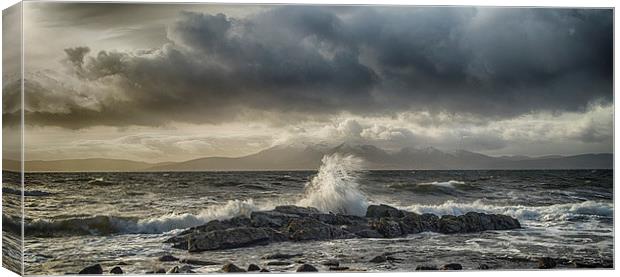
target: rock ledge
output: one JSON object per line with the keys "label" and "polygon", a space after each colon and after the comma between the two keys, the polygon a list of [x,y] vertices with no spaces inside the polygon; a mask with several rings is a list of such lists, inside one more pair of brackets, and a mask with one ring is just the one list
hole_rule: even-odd
{"label": "rock ledge", "polygon": [[356,238],[388,238],[399,237],[422,232],[434,232],[447,234],[479,232],[489,230],[507,230],[521,228],[518,220],[506,215],[490,214],[471,212],[459,216],[445,215],[440,217],[433,214],[419,214],[401,210],[385,205],[373,205],[369,206],[365,217],[320,212],[314,208],[290,206],[279,206],[270,211],[255,211],[248,217],[237,217],[226,220],[214,220],[200,226],[190,228],[165,241],[167,243],[172,243],[173,247],[195,252],[246,247],[285,241],[303,241],[326,240]]}

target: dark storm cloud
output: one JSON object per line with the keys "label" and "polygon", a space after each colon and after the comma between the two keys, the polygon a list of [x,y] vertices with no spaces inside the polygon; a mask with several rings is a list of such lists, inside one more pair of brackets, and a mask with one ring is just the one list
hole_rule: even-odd
{"label": "dark storm cloud", "polygon": [[84,64],[84,58],[87,53],[90,52],[90,48],[86,47],[77,47],[73,48],[69,48],[64,50],[67,56],[67,60],[76,68],[81,69],[83,64]]}
{"label": "dark storm cloud", "polygon": [[86,95],[103,86],[112,91],[110,96],[97,98],[96,108],[81,107],[77,97],[59,113],[41,110],[30,111],[43,123],[75,128],[97,125],[157,125],[172,121],[200,123],[218,123],[269,112],[286,117],[290,114],[313,116],[334,114],[344,111],[356,114],[374,115],[412,110],[461,113],[491,119],[512,117],[535,111],[582,111],[593,101],[605,103],[612,100],[612,10],[600,10],[485,8],[333,7],[301,6],[283,6],[242,18],[234,18],[221,14],[182,12],[177,22],[168,27],[168,39],[173,42],[157,49],[128,52],[106,51],[84,56],[86,48],[65,49],[76,78],[93,85],[75,89]]}

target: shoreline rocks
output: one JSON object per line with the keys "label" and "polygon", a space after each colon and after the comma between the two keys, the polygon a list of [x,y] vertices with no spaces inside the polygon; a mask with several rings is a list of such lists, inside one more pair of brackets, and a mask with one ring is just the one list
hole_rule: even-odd
{"label": "shoreline rocks", "polygon": [[227,263],[222,267],[222,271],[225,272],[246,272],[246,270],[242,269],[235,265],[231,263]]}
{"label": "shoreline rocks", "polygon": [[261,269],[258,265],[254,264],[250,264],[247,269],[248,272],[256,271],[260,271]]}
{"label": "shoreline rocks", "polygon": [[[362,268],[350,268],[351,265],[344,266],[337,260],[309,261],[295,261],[300,265],[290,266],[294,264],[292,258],[302,256],[302,254],[291,254],[275,253],[262,257],[263,260],[276,260],[262,263],[262,264],[268,266],[275,266],[276,271],[316,272],[321,271],[364,271],[369,270]],[[532,268],[544,270],[545,269],[560,268],[564,269],[571,268],[578,268],[589,269],[613,268],[613,260],[571,260],[564,258],[540,257],[541,258],[530,259],[522,258],[523,262],[527,262]],[[475,265],[465,263],[466,267],[459,263],[448,263],[441,266],[430,264],[419,264],[415,267],[415,271],[460,270],[483,270],[498,269],[503,267],[492,266],[482,263]],[[198,273],[194,271],[196,267],[186,263],[187,258],[180,258],[177,265],[172,265],[167,271],[164,267],[157,266],[151,271],[144,272],[144,274],[179,274]],[[219,272],[229,272],[233,273],[244,272],[270,272],[269,268],[259,266],[260,263],[249,263],[246,270],[230,262],[223,263],[198,261],[210,265],[223,265]],[[403,259],[392,257],[399,252],[386,252],[366,261],[376,265],[387,262],[392,265],[396,262],[397,263]],[[104,273],[102,264],[95,264],[83,268],[78,274],[98,275]],[[118,264],[127,264],[123,262],[119,262],[108,271],[109,274],[132,274],[124,271]],[[515,267],[513,268],[503,268],[515,270],[527,269],[529,267]],[[322,265],[322,267],[314,266],[317,264]],[[287,268],[280,268],[284,266]],[[369,266],[373,267],[370,263]]]}
{"label": "shoreline rocks", "polygon": [[314,208],[288,205],[284,206],[279,206],[269,211],[255,211],[248,217],[240,216],[225,220],[214,220],[202,225],[187,229],[168,239],[164,243],[172,243],[174,248],[197,252],[247,247],[285,241],[309,241],[360,238],[394,238],[422,232],[434,232],[447,234],[479,232],[490,230],[507,230],[521,228],[519,221],[509,216],[504,215],[470,212],[460,216],[445,215],[440,217],[433,214],[419,214],[401,210],[384,204],[369,206],[365,216],[358,216],[328,213],[322,213]]}
{"label": "shoreline rocks", "polygon": [[99,264],[93,264],[95,265],[88,266],[84,268],[80,271],[77,273],[80,274],[92,275],[99,274],[103,274],[103,269],[101,265]]}
{"label": "shoreline rocks", "polygon": [[541,269],[551,269],[556,267],[557,265],[555,259],[548,257],[543,257],[538,259],[538,268]]}
{"label": "shoreline rocks", "polygon": [[318,269],[315,267],[309,264],[303,264],[297,268],[296,272],[318,272]]}
{"label": "shoreline rocks", "polygon": [[441,270],[462,270],[463,268],[461,264],[455,263],[449,263],[444,265],[439,268]]}

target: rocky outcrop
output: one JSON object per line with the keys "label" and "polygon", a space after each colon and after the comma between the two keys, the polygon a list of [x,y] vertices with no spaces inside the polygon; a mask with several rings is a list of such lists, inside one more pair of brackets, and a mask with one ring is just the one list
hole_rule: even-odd
{"label": "rocky outcrop", "polygon": [[377,218],[390,217],[395,217],[399,218],[404,216],[404,212],[393,207],[386,205],[382,204],[380,205],[372,205],[367,208],[366,218],[367,217]]}
{"label": "rocky outcrop", "polygon": [[217,230],[209,232],[198,233],[188,237],[188,250],[192,252],[236,248],[258,245],[267,245],[271,240],[269,233],[262,228],[246,227],[237,227],[224,230]]}
{"label": "rocky outcrop", "polygon": [[171,255],[163,255],[165,256],[161,256],[158,260],[162,262],[168,262],[177,261],[180,259],[178,258],[177,258]]}
{"label": "rocky outcrop", "polygon": [[247,271],[250,272],[256,271],[260,271],[261,269],[258,265],[254,264],[250,264],[248,267]]}
{"label": "rocky outcrop", "polygon": [[462,270],[463,268],[461,264],[455,263],[449,263],[444,265],[439,268],[441,270]]}
{"label": "rocky outcrop", "polygon": [[121,267],[117,266],[113,267],[109,272],[111,274],[122,274],[124,273]]}
{"label": "rocky outcrop", "polygon": [[551,269],[556,267],[557,265],[555,259],[548,257],[543,257],[538,259],[538,268],[541,269]]}
{"label": "rocky outcrop", "polygon": [[230,273],[245,272],[247,271],[243,269],[242,269],[235,265],[231,263],[228,263],[224,265],[221,270],[224,272]]}
{"label": "rocky outcrop", "polygon": [[194,252],[246,247],[266,244],[283,241],[307,241],[358,238],[393,238],[423,232],[435,232],[448,234],[457,233],[479,232],[489,230],[506,230],[520,228],[520,223],[516,219],[504,215],[488,214],[472,212],[460,216],[445,215],[440,217],[433,214],[419,214],[402,210],[386,205],[373,205],[369,206],[365,217],[328,213],[322,213],[314,208],[290,206],[279,206],[270,211],[255,211],[248,217],[237,217],[226,220],[213,220],[203,225],[187,229],[168,239],[165,243],[172,243],[173,247]]}
{"label": "rocky outcrop", "polygon": [[417,271],[425,271],[438,270],[438,268],[436,266],[432,265],[419,265],[414,269]]}
{"label": "rocky outcrop", "polygon": [[77,273],[79,274],[83,274],[90,275],[101,274],[103,273],[103,269],[100,264],[96,264],[83,268],[82,270]]}
{"label": "rocky outcrop", "polygon": [[303,264],[297,268],[296,272],[318,272],[318,269],[315,267],[309,264]]}

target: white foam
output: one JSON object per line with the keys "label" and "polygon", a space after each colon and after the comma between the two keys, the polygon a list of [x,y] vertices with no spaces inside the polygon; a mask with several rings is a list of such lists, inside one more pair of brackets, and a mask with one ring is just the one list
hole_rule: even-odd
{"label": "white foam", "polygon": [[436,181],[432,182],[424,183],[417,184],[423,186],[429,186],[427,185],[434,186],[438,186],[450,188],[454,188],[454,185],[462,185],[466,183],[462,181],[453,180],[452,180],[445,182],[440,182]]}
{"label": "white foam", "polygon": [[120,226],[124,232],[139,233],[161,233],[177,229],[184,229],[203,224],[216,219],[226,219],[238,216],[249,216],[251,212],[260,209],[268,207],[258,207],[251,198],[247,200],[230,200],[225,205],[215,206],[205,209],[197,214],[186,213],[180,214],[171,214],[162,216],[155,218],[144,219],[140,220],[134,224],[129,224],[124,227]]}
{"label": "white foam", "polygon": [[337,154],[333,154],[324,156],[318,174],[311,181],[306,184],[304,196],[296,205],[314,207],[324,212],[329,212],[354,215],[364,215],[368,206],[368,201],[366,196],[360,191],[358,181],[358,174],[362,166],[362,160],[354,156]]}
{"label": "white foam", "polygon": [[439,215],[449,214],[452,215],[460,215],[469,212],[477,212],[501,214],[509,215],[518,219],[543,221],[566,220],[580,216],[595,217],[613,217],[613,203],[593,201],[587,201],[576,203],[558,204],[542,206],[509,205],[505,206],[486,204],[479,200],[468,203],[461,203],[450,200],[442,204],[436,205],[412,205],[404,208],[407,210],[418,213],[431,213]]}

